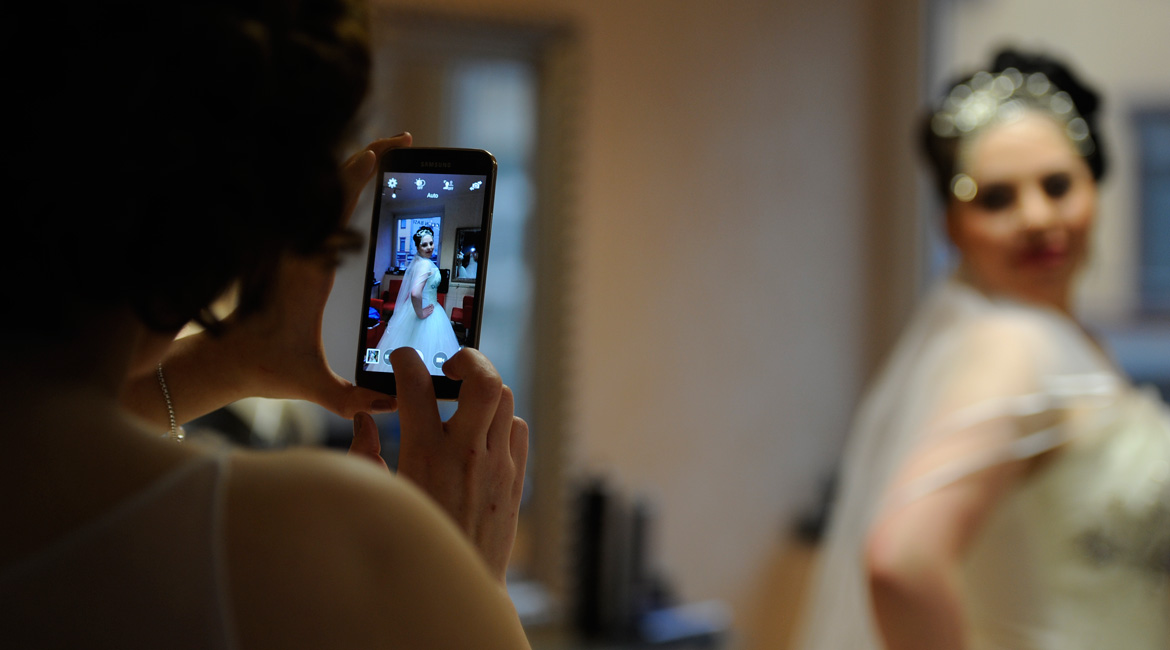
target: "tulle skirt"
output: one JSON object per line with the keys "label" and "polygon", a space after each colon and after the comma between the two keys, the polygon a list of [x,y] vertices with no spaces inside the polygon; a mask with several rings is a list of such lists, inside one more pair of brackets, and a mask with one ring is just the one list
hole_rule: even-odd
{"label": "tulle skirt", "polygon": [[434,311],[425,319],[419,319],[409,304],[396,311],[390,320],[377,346],[381,352],[378,363],[369,363],[364,367],[368,371],[391,372],[390,354],[393,350],[403,347],[413,347],[420,355],[432,375],[442,375],[441,365],[459,350],[460,346],[443,306],[436,302]]}

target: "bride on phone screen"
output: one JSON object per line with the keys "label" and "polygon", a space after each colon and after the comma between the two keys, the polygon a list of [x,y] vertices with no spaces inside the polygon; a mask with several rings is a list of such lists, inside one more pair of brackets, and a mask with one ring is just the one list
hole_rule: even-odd
{"label": "bride on phone screen", "polygon": [[400,347],[410,347],[418,351],[431,374],[442,374],[441,365],[459,350],[460,346],[444,309],[438,302],[437,292],[441,279],[441,272],[431,259],[435,249],[435,236],[432,227],[422,225],[412,236],[418,252],[405,271],[395,304],[394,311],[377,346],[383,352],[378,363],[366,364],[366,370],[391,371],[389,363],[390,352]]}

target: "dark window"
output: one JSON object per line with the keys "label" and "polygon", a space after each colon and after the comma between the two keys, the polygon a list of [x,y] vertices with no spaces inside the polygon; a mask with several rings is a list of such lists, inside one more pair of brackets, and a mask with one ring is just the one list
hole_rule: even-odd
{"label": "dark window", "polygon": [[1137,112],[1134,121],[1138,144],[1138,205],[1140,225],[1140,289],[1141,309],[1144,315],[1157,317],[1170,316],[1170,109]]}

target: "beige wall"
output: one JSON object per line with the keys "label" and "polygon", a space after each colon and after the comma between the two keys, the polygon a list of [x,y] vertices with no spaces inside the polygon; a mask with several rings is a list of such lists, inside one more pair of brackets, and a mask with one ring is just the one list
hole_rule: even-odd
{"label": "beige wall", "polygon": [[[659,516],[654,542],[658,562],[686,599],[726,598],[741,612],[762,567],[798,512],[812,504],[841,444],[860,386],[902,319],[915,289],[914,195],[907,120],[917,101],[917,4],[856,0],[809,2],[676,0],[387,0],[384,5],[464,12],[480,17],[571,24],[579,38],[582,73],[573,193],[579,200],[574,228],[570,396],[565,427],[571,436],[571,478],[602,471],[630,493],[651,497]],[[330,355],[345,358],[351,343],[330,342]]]}
{"label": "beige wall", "polygon": [[741,600],[764,556],[797,508],[804,506],[843,429],[859,379],[863,247],[861,243],[863,114],[861,20],[854,3],[698,2],[595,2],[590,57],[581,261],[578,436],[582,466],[607,471],[627,490],[648,494],[660,515],[657,540],[664,569],[687,597]]}

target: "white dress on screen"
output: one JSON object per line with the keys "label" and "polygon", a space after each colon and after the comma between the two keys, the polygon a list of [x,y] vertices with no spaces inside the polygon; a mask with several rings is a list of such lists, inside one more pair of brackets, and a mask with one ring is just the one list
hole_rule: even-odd
{"label": "white dress on screen", "polygon": [[[418,351],[431,374],[441,375],[441,363],[436,363],[436,359],[444,361],[456,353],[460,346],[444,308],[438,301],[437,290],[441,281],[440,271],[431,260],[416,256],[405,272],[400,286],[393,313],[377,346],[380,351],[378,363],[366,363],[365,370],[391,372],[390,352],[401,347],[410,347]],[[433,312],[425,319],[419,319],[412,304],[411,293],[417,287],[421,288],[422,307],[433,305]]]}

